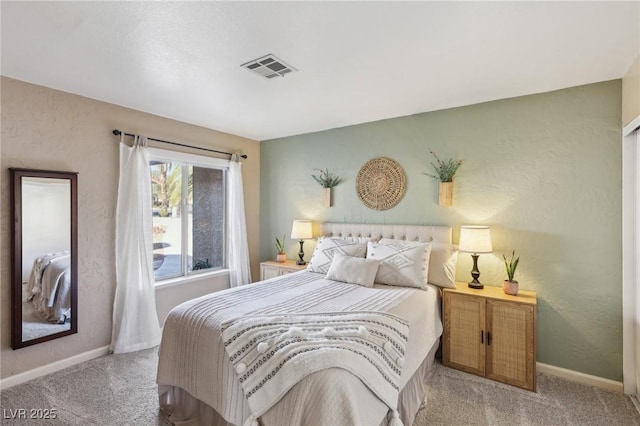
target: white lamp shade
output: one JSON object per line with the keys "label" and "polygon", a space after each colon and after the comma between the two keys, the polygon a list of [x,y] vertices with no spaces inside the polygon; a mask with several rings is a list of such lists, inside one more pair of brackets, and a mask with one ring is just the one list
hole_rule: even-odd
{"label": "white lamp shade", "polygon": [[492,244],[489,226],[462,226],[461,229],[459,243],[459,251],[463,252],[479,254],[482,253],[492,253]]}
{"label": "white lamp shade", "polygon": [[310,239],[313,237],[312,232],[312,222],[309,220],[294,220],[291,233],[291,238],[301,240],[306,239]]}

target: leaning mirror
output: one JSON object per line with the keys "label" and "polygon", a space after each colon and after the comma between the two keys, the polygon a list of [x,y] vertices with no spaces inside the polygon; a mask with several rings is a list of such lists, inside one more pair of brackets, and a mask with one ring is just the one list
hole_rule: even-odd
{"label": "leaning mirror", "polygon": [[12,241],[12,348],[16,349],[47,341],[77,332],[77,173],[11,168],[11,203],[13,220]]}

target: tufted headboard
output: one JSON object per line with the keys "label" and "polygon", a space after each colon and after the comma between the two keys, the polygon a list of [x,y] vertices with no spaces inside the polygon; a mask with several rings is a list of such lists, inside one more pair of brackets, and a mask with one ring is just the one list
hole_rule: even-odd
{"label": "tufted headboard", "polygon": [[356,224],[334,223],[322,223],[321,227],[323,236],[338,236],[349,237],[347,236],[370,238],[377,240],[381,238],[387,238],[414,241],[452,243],[452,227],[448,226],[397,225]]}

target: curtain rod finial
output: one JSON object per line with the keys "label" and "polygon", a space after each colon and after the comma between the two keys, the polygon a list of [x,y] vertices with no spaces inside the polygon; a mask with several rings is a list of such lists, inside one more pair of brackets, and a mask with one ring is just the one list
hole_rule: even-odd
{"label": "curtain rod finial", "polygon": [[119,135],[123,132],[119,131],[121,130],[115,129],[111,132],[115,135]]}

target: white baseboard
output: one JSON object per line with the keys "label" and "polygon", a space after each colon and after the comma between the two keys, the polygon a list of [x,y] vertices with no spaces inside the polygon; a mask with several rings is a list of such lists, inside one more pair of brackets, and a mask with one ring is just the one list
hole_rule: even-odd
{"label": "white baseboard", "polygon": [[605,389],[623,393],[623,383],[616,381],[579,372],[562,368],[538,362],[536,364],[537,372],[543,373],[567,379],[572,381]]}
{"label": "white baseboard", "polygon": [[17,374],[0,380],[0,391],[11,387],[28,381],[63,369],[108,354],[109,350],[109,346],[106,346],[89,351],[58,361]]}

